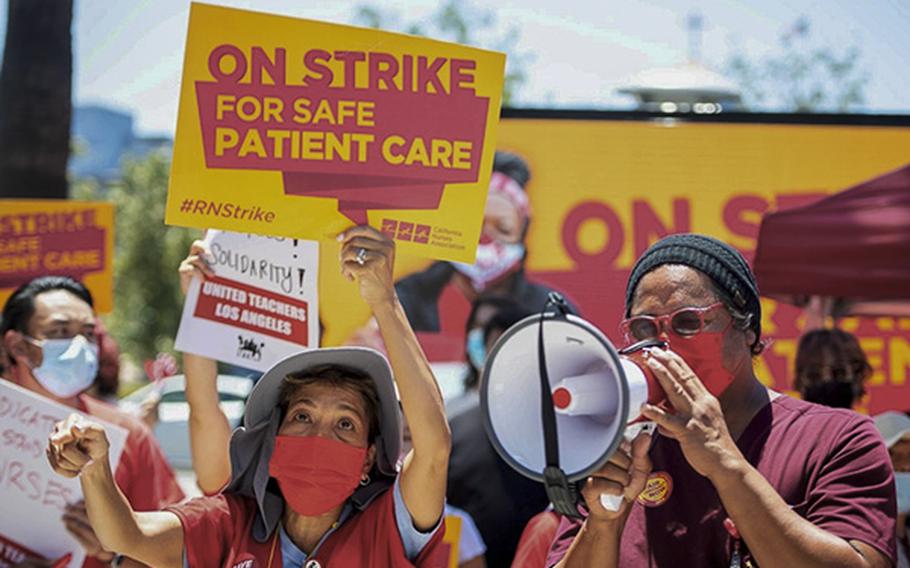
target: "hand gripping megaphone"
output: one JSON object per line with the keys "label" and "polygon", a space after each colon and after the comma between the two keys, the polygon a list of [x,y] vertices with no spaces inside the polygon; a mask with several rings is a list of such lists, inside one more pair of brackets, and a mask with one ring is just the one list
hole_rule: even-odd
{"label": "hand gripping megaphone", "polygon": [[[666,397],[656,378],[644,362],[643,348],[666,345],[658,341],[643,341],[620,351],[591,323],[568,313],[564,299],[552,292],[543,313],[526,317],[507,330],[493,348],[484,366],[481,385],[481,401],[488,438],[498,453],[513,469],[530,478],[544,483],[549,497],[557,513],[578,517],[578,483],[605,465],[622,440],[628,426],[641,421],[639,409],[643,402],[666,407]],[[608,509],[619,510],[622,498],[602,494],[601,503]]]}

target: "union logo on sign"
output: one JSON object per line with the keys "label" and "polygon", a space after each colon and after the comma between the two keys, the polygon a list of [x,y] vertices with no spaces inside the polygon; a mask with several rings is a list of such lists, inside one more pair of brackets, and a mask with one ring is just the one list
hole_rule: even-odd
{"label": "union logo on sign", "polygon": [[418,243],[425,244],[429,242],[431,227],[428,225],[418,224],[420,225],[416,225],[414,237],[413,242]]}
{"label": "union logo on sign", "polygon": [[399,221],[397,240],[406,241],[411,241],[414,229],[414,223],[401,221],[400,223]]}
{"label": "union logo on sign", "polygon": [[385,234],[389,237],[394,239],[396,237],[398,225],[398,221],[390,219],[383,219],[381,226],[381,232]]}

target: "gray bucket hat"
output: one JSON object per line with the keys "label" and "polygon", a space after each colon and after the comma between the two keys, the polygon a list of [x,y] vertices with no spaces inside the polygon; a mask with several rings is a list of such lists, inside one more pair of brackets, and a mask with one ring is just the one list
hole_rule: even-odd
{"label": "gray bucket hat", "polygon": [[399,404],[390,367],[385,357],[373,349],[358,347],[314,349],[294,354],[280,361],[264,373],[252,391],[246,405],[242,425],[234,431],[230,444],[232,479],[224,492],[254,497],[259,507],[259,514],[254,525],[254,539],[264,541],[272,534],[282,515],[284,504],[276,483],[270,482],[269,465],[281,419],[281,413],[279,397],[283,381],[288,375],[327,365],[335,365],[357,371],[371,377],[375,384],[379,400],[379,433],[375,442],[377,449],[377,460],[374,470],[378,473],[368,486],[358,488],[350,500],[356,508],[361,509],[394,483],[401,444],[402,430]]}

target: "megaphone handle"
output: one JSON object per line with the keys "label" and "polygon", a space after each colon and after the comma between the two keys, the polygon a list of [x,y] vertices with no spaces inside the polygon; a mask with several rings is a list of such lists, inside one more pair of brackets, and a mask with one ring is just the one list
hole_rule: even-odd
{"label": "megaphone handle", "polygon": [[623,503],[624,497],[623,495],[617,495],[601,494],[600,498],[600,502],[603,507],[607,510],[614,512],[618,512]]}

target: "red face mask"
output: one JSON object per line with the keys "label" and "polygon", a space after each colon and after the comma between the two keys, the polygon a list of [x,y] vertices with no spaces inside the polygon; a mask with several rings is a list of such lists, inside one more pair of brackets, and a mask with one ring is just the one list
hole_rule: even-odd
{"label": "red face mask", "polygon": [[686,337],[673,333],[666,334],[670,349],[682,358],[699,378],[711,394],[718,397],[723,393],[733,380],[733,374],[723,366],[722,347],[725,332],[729,325],[721,332],[702,331],[694,335]]}
{"label": "red face mask", "polygon": [[303,516],[317,516],[325,513],[340,505],[354,492],[360,481],[367,450],[338,441],[315,436],[277,436],[269,468],[270,475],[276,479],[284,497],[292,510]]}

